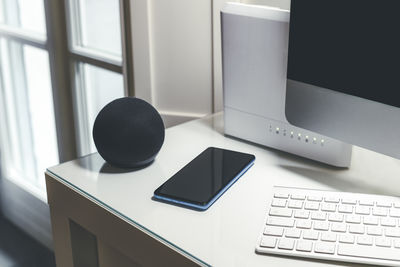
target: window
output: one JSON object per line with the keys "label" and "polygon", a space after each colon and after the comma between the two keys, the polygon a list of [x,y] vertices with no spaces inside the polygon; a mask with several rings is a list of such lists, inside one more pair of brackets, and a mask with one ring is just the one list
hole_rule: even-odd
{"label": "window", "polygon": [[92,138],[92,131],[94,120],[97,114],[103,106],[114,99],[130,94],[133,85],[124,84],[124,67],[123,62],[126,62],[124,47],[130,47],[130,45],[123,45],[121,40],[128,40],[125,35],[121,34],[129,23],[121,23],[121,17],[124,18],[123,10],[126,10],[128,1],[92,0],[70,0],[68,3],[68,13],[70,14],[68,27],[69,31],[69,50],[71,58],[74,80],[75,103],[76,111],[75,115],[78,131],[78,155],[85,155],[96,151]]}
{"label": "window", "polygon": [[[57,164],[62,160],[84,155],[96,151],[91,134],[95,116],[104,105],[114,99],[127,95],[133,95],[132,71],[130,65],[131,58],[129,7],[129,0],[67,0],[63,1],[41,0],[0,0],[0,144],[0,161],[2,176],[16,181],[45,198],[44,173],[46,167]],[[75,147],[69,153],[67,147]],[[75,134],[73,138],[63,138]]]}
{"label": "window", "polygon": [[117,62],[122,62],[122,54],[121,33],[119,9],[119,1],[101,0],[70,0],[69,3],[70,15],[70,20],[72,48],[75,51],[85,51],[93,55],[97,54],[104,58],[108,58]]}
{"label": "window", "polygon": [[121,74],[114,72],[85,63],[76,63],[75,68],[75,84],[77,107],[77,118],[79,125],[79,150],[81,155],[85,155],[96,151],[92,136],[92,130],[95,118],[102,107],[114,99],[124,96],[123,81]]}
{"label": "window", "polygon": [[91,135],[94,120],[99,110],[111,100],[127,95],[133,95],[133,79],[130,26],[130,0],[0,0],[0,183],[0,207],[4,216],[48,246],[52,245],[49,213],[46,201],[44,172],[47,167],[96,151]]}
{"label": "window", "polygon": [[13,179],[23,184],[33,192],[37,192],[44,188],[43,170],[48,166],[56,165],[59,161],[50,73],[49,64],[49,54],[46,48],[47,42],[43,2],[39,0],[2,0],[1,5],[1,23],[0,30],[3,34],[0,40],[0,107],[1,119],[0,123],[1,151],[1,163],[3,175],[9,179]]}

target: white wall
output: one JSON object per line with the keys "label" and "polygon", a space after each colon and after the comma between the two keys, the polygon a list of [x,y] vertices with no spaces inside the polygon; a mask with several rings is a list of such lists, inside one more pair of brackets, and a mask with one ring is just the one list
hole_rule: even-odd
{"label": "white wall", "polygon": [[[133,19],[134,66],[135,72],[135,87],[136,95],[150,101],[159,110],[168,126],[182,122],[189,119],[201,117],[212,112],[212,37],[211,33],[212,25],[211,15],[212,9],[210,0],[170,0],[166,1],[152,0],[148,1],[134,0],[132,7]],[[142,73],[141,66],[145,66],[147,73]],[[147,18],[143,15],[143,11],[147,14]],[[135,46],[137,39],[139,47]],[[147,26],[147,31],[142,29]]]}
{"label": "white wall", "polygon": [[211,99],[212,82],[211,63],[212,57],[211,46],[212,42],[211,37],[211,1],[201,0],[170,0],[166,1],[152,0],[150,9],[152,30],[151,31],[152,55],[153,87],[155,91],[153,100],[157,107],[166,111],[176,111],[188,113],[202,114],[211,113]]}
{"label": "white wall", "polygon": [[[132,0],[132,20],[135,90],[136,96],[145,99],[154,105],[162,115],[167,127],[214,112],[222,110],[222,78],[221,55],[220,22],[220,9],[227,0]],[[231,0],[231,1],[275,6],[289,10],[290,0]]]}

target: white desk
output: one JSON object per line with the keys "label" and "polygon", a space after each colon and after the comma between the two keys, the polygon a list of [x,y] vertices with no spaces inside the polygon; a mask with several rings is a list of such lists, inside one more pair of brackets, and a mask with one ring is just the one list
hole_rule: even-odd
{"label": "white desk", "polygon": [[[155,161],[151,166],[135,172],[115,173],[115,169],[103,167],[104,161],[97,153],[50,168],[46,173],[46,179],[48,190],[48,199],[51,211],[57,266],[73,266],[73,251],[80,251],[73,244],[69,220],[73,220],[95,236],[95,240],[99,266],[129,266],[133,263],[140,265],[176,265],[196,263],[201,265],[226,266],[355,266],[348,263],[339,263],[260,255],[254,252],[257,238],[262,228],[267,205],[271,198],[274,185],[368,193],[400,195],[400,161],[359,148],[354,148],[351,169],[337,169],[285,153],[243,142],[223,135],[222,113],[203,119],[194,121],[171,128],[166,131],[165,143]],[[210,145],[254,154],[256,158],[254,166],[243,176],[218,200],[206,212],[199,212],[154,201],[151,198],[155,189],[202,151]],[[75,258],[75,267],[79,260]]]}

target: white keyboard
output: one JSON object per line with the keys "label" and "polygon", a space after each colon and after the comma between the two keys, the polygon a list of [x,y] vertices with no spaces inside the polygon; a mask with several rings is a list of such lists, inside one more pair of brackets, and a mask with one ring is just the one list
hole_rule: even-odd
{"label": "white keyboard", "polygon": [[280,187],[275,187],[273,199],[267,211],[266,221],[256,247],[256,252],[264,254],[277,254],[289,256],[302,257],[389,266],[400,266],[400,198],[387,196],[303,189]]}

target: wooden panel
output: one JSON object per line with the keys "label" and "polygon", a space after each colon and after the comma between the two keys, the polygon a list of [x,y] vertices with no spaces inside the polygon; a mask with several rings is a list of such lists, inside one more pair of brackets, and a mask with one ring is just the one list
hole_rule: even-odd
{"label": "wooden panel", "polygon": [[97,240],[96,236],[91,233],[82,227],[78,224],[71,220],[70,221],[70,227],[71,239],[72,251],[74,267],[99,267],[98,259],[98,255]]}
{"label": "wooden panel", "polygon": [[71,244],[68,220],[71,219],[95,235],[99,241],[100,240],[120,253],[126,256],[132,263],[147,266],[197,266],[201,264],[180,253],[173,248],[133,225],[127,222],[127,221],[78,193],[66,185],[46,174],[46,182],[53,228],[57,267],[72,266],[72,260]]}
{"label": "wooden panel", "polygon": [[112,267],[116,266],[121,267],[138,267],[143,266],[137,263],[132,261],[129,257],[126,256],[116,249],[108,244],[99,240],[98,240],[99,262],[99,267]]}

